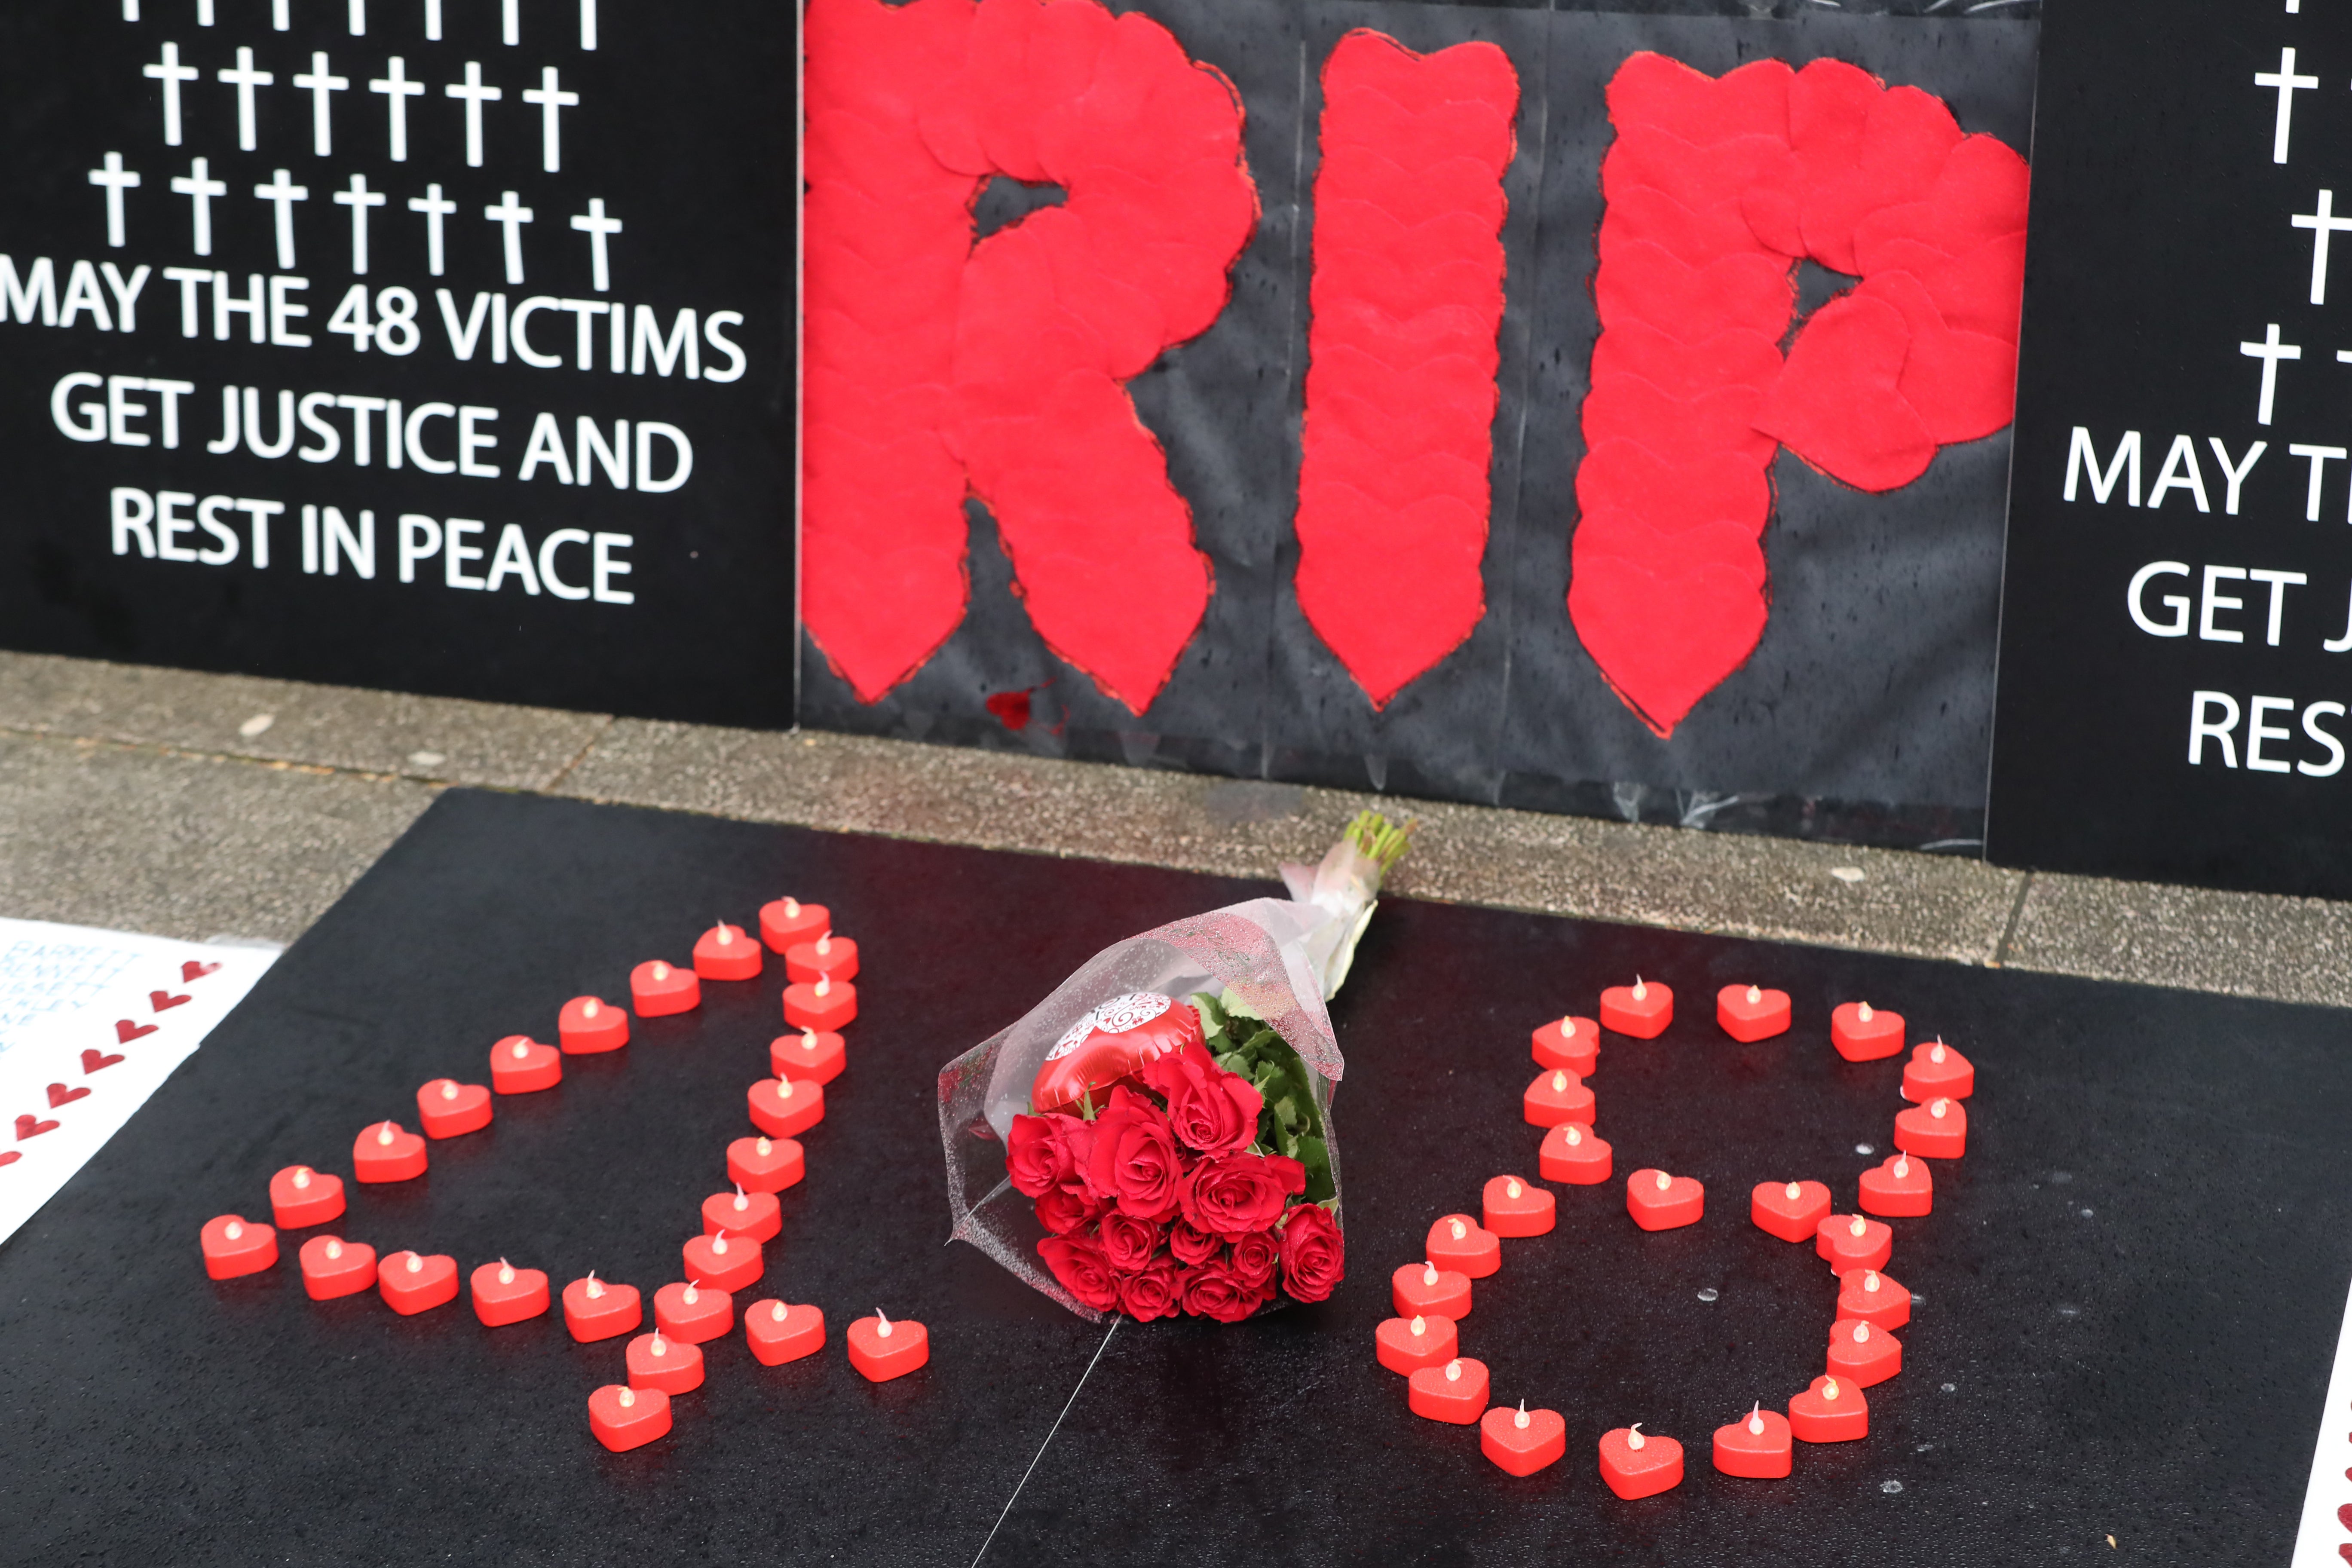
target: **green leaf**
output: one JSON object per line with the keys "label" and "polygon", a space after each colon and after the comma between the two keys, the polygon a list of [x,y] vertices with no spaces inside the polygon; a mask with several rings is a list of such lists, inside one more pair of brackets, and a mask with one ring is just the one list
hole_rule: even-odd
{"label": "green leaf", "polygon": [[1195,994],[1189,1000],[1201,1015],[1205,1033],[1214,1034],[1225,1032],[1229,1016],[1227,1010],[1215,999],[1203,993]]}
{"label": "green leaf", "polygon": [[1306,1136],[1297,1140],[1297,1152],[1294,1155],[1307,1169],[1306,1200],[1309,1202],[1321,1203],[1336,1196],[1328,1147],[1320,1137]]}
{"label": "green leaf", "polygon": [[1296,1134],[1285,1130],[1279,1133],[1278,1145],[1282,1153],[1286,1156],[1294,1159],[1300,1159],[1300,1140]]}
{"label": "green leaf", "polygon": [[1224,1070],[1246,1077],[1248,1064],[1245,1058],[1239,1052],[1229,1052],[1215,1058],[1217,1065]]}

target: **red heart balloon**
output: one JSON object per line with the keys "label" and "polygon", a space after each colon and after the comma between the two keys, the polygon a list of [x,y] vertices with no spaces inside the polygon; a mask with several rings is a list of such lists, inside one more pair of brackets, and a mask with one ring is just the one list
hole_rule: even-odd
{"label": "red heart balloon", "polygon": [[1145,1064],[1169,1053],[1204,1050],[1201,1018],[1192,1006],[1159,993],[1139,992],[1118,996],[1093,1008],[1068,1029],[1047,1054],[1032,1085],[1031,1104],[1037,1114],[1076,1108],[1084,1100],[1100,1107],[1115,1085],[1136,1075]]}

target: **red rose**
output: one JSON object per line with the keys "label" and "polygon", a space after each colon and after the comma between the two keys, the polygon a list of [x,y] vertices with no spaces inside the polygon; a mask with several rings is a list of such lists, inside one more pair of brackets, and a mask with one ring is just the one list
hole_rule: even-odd
{"label": "red rose", "polygon": [[1278,1245],[1271,1232],[1255,1232],[1244,1236],[1232,1246],[1228,1264],[1244,1286],[1254,1290],[1265,1287],[1272,1281],[1279,1256]]}
{"label": "red rose", "polygon": [[1184,1219],[1196,1229],[1233,1239],[1248,1233],[1271,1229],[1283,1212],[1287,1197],[1303,1194],[1306,1184],[1305,1168],[1298,1161],[1277,1155],[1255,1155],[1244,1153],[1202,1160],[1183,1182],[1178,1197]]}
{"label": "red rose", "polygon": [[1282,1223],[1279,1246],[1286,1290],[1302,1303],[1326,1300],[1344,1275],[1344,1239],[1328,1212],[1318,1205],[1300,1205],[1290,1209]]}
{"label": "red rose", "polygon": [[1093,1127],[1075,1116],[1053,1114],[1013,1117],[1007,1141],[1007,1167],[1013,1186],[1024,1194],[1036,1199],[1050,1187],[1080,1179],[1094,1136]]}
{"label": "red rose", "polygon": [[1224,1323],[1237,1322],[1250,1314],[1263,1298],[1255,1296],[1223,1261],[1213,1261],[1184,1271],[1181,1277],[1182,1310],[1191,1315],[1209,1317]]}
{"label": "red rose", "polygon": [[1121,1087],[1113,1089],[1109,1106],[1097,1120],[1085,1181],[1093,1194],[1136,1218],[1157,1222],[1171,1217],[1179,1207],[1178,1188],[1184,1175],[1184,1161],[1163,1113],[1146,1098]]}
{"label": "red rose", "polygon": [[1223,1245],[1221,1237],[1201,1232],[1179,1217],[1169,1226],[1167,1236],[1170,1249],[1179,1263],[1190,1266],[1203,1263],[1218,1254]]}
{"label": "red rose", "polygon": [[1134,1273],[1121,1277],[1118,1282],[1119,1308],[1139,1322],[1176,1314],[1180,1310],[1181,1295],[1179,1275],[1173,1263],[1162,1257]]}
{"label": "red rose", "polygon": [[1152,1222],[1138,1219],[1115,1208],[1103,1215],[1099,1237],[1110,1268],[1122,1274],[1131,1274],[1145,1267],[1158,1249],[1160,1239],[1160,1227]]}
{"label": "red rose", "polygon": [[1083,1193],[1067,1186],[1055,1186],[1041,1194],[1034,1202],[1037,1217],[1046,1229],[1058,1235],[1069,1234],[1082,1228],[1102,1213],[1102,1205]]}
{"label": "red rose", "polygon": [[1181,1142],[1206,1155],[1238,1152],[1255,1142],[1263,1100],[1259,1092],[1240,1076],[1218,1067],[1202,1053],[1184,1052],[1165,1055],[1141,1068],[1139,1076],[1146,1086],[1165,1098],[1171,1128]]}
{"label": "red rose", "polygon": [[1055,1276],[1083,1305],[1097,1310],[1116,1310],[1118,1305],[1118,1283],[1098,1242],[1087,1237],[1049,1237],[1037,1242],[1037,1249]]}

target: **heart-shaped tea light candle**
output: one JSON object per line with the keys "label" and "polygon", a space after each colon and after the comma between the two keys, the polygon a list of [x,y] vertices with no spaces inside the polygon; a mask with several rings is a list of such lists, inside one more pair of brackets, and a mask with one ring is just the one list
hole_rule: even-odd
{"label": "heart-shaped tea light candle", "polygon": [[831,929],[831,913],[824,904],[804,904],[789,898],[765,904],[760,912],[761,936],[770,950],[781,955],[795,943],[813,941]]}
{"label": "heart-shaped tea light candle", "polygon": [[1867,1001],[1843,1004],[1832,1009],[1832,1041],[1836,1053],[1848,1061],[1859,1062],[1881,1059],[1896,1054],[1902,1049],[1906,1025],[1901,1014],[1874,1009]]}
{"label": "heart-shaped tea light candle", "polygon": [[631,1339],[624,1355],[629,1386],[640,1392],[656,1390],[667,1394],[679,1394],[701,1387],[705,1374],[704,1355],[698,1345],[666,1336],[659,1330]]}
{"label": "heart-shaped tea light candle", "polygon": [[567,1330],[578,1342],[592,1342],[635,1331],[642,1321],[642,1303],[635,1287],[600,1280],[593,1273],[566,1286],[561,1295]]}
{"label": "heart-shaped tea light candle", "polygon": [[857,1010],[856,988],[853,984],[822,975],[813,983],[788,984],[782,996],[784,1020],[794,1027],[837,1032],[856,1018]]}
{"label": "heart-shaped tea light candle", "polygon": [[360,1184],[386,1184],[409,1180],[425,1173],[429,1163],[425,1138],[404,1130],[395,1122],[385,1121],[364,1129],[354,1142],[353,1155],[355,1178]]}
{"label": "heart-shaped tea light candle", "polygon": [[824,1101],[823,1087],[813,1081],[770,1079],[758,1081],[748,1089],[749,1116],[754,1125],[772,1139],[789,1138],[824,1120]]}
{"label": "heart-shaped tea light candle", "polygon": [[805,1176],[803,1147],[793,1139],[760,1136],[735,1139],[728,1147],[727,1172],[730,1179],[750,1192],[776,1193],[797,1184]]}
{"label": "heart-shaped tea light candle", "polygon": [[471,1306],[479,1321],[487,1327],[500,1327],[543,1315],[551,1307],[551,1284],[544,1271],[533,1268],[516,1268],[503,1258],[496,1263],[486,1263],[473,1270],[469,1279]]}
{"label": "heart-shaped tea light candle", "polygon": [[1638,1038],[1654,1038],[1667,1028],[1672,1022],[1674,996],[1671,988],[1660,983],[1651,983],[1638,976],[1633,985],[1607,987],[1601,994],[1599,1021],[1603,1028]]}
{"label": "heart-shaped tea light candle", "polygon": [[491,1049],[489,1059],[493,1090],[499,1094],[511,1095],[541,1091],[556,1087],[562,1076],[562,1057],[557,1047],[536,1042],[525,1035],[502,1037]]}
{"label": "heart-shaped tea light candle", "polygon": [[699,1235],[688,1239],[682,1249],[686,1272],[689,1279],[698,1279],[710,1287],[731,1292],[740,1290],[756,1282],[765,1270],[761,1244],[747,1237]]}
{"label": "heart-shaped tea light candle", "polygon": [[1828,1369],[1830,1375],[1851,1380],[1853,1385],[1864,1389],[1898,1374],[1902,1366],[1902,1344],[1894,1334],[1860,1320],[1839,1320],[1832,1325],[1828,1344]]}
{"label": "heart-shaped tea light candle", "polygon": [[875,1317],[855,1320],[846,1331],[848,1358],[854,1369],[870,1381],[879,1383],[908,1374],[926,1364],[930,1357],[927,1329],[922,1323],[909,1320],[889,1320],[878,1308]]}
{"label": "heart-shaped tea light candle", "polygon": [[1552,1127],[1539,1145],[1538,1169],[1541,1179],[1572,1184],[1598,1184],[1609,1181],[1612,1173],[1612,1146],[1594,1134],[1591,1127],[1572,1122]]}
{"label": "heart-shaped tea light candle", "polygon": [[1531,1475],[1559,1460],[1565,1454],[1565,1421],[1557,1412],[1548,1409],[1528,1410],[1523,1402],[1517,1408],[1496,1406],[1486,1411],[1481,1420],[1481,1452],[1492,1462],[1515,1478]]}
{"label": "heart-shaped tea light candle", "polygon": [[1900,1090],[1903,1098],[1918,1103],[1940,1097],[1957,1101],[1969,1098],[1973,1094],[1974,1070],[1969,1059],[1939,1040],[1916,1046],[1905,1068]]}
{"label": "heart-shaped tea light candle", "polygon": [[1500,1268],[1500,1249],[1498,1237],[1467,1215],[1445,1215],[1433,1224],[1425,1240],[1424,1258],[1443,1268],[1451,1268],[1474,1280],[1494,1275]]}
{"label": "heart-shaped tea light candle", "polygon": [[1381,1366],[1406,1376],[1422,1368],[1440,1365],[1454,1358],[1458,1348],[1457,1332],[1454,1320],[1441,1316],[1420,1315],[1410,1318],[1399,1317],[1382,1321],[1376,1330],[1376,1357]]}
{"label": "heart-shaped tea light candle", "polygon": [[1704,1211],[1704,1186],[1696,1179],[1685,1176],[1676,1177],[1662,1171],[1647,1169],[1635,1172],[1629,1179],[1627,1190],[1627,1210],[1639,1227],[1646,1231],[1657,1231],[1685,1226],[1699,1222]]}
{"label": "heart-shaped tea light candle", "polygon": [[1660,1494],[1679,1485],[1684,1478],[1685,1463],[1681,1444],[1672,1437],[1642,1433],[1639,1423],[1629,1428],[1612,1429],[1599,1442],[1599,1467],[1603,1481],[1619,1499],[1633,1500]]}
{"label": "heart-shaped tea light candle", "polygon": [[1486,1408],[1489,1391],[1489,1371],[1482,1361],[1456,1356],[1441,1366],[1421,1368],[1409,1374],[1409,1406],[1413,1414],[1444,1423],[1467,1426],[1478,1423]]}
{"label": "heart-shaped tea light candle", "polygon": [[814,983],[820,978],[829,976],[837,983],[856,979],[859,970],[858,945],[854,940],[837,936],[828,931],[813,941],[793,944],[785,952],[787,977],[792,982]]}
{"label": "heart-shaped tea light candle", "polygon": [[658,1439],[671,1431],[672,1418],[668,1394],[656,1389],[638,1390],[622,1385],[606,1385],[594,1391],[588,1399],[591,1435],[610,1452],[625,1452]]}
{"label": "heart-shaped tea light candle", "polygon": [[491,1122],[493,1112],[490,1090],[485,1086],[464,1084],[449,1079],[439,1079],[422,1086],[416,1095],[421,1125],[425,1135],[437,1141],[480,1130]]}
{"label": "heart-shaped tea light candle", "polygon": [[811,1304],[788,1304],[775,1299],[755,1302],[744,1316],[747,1343],[754,1358],[764,1365],[772,1366],[804,1358],[819,1351],[825,1342],[825,1324],[821,1310]]}
{"label": "heart-shaped tea light candle", "polygon": [[1916,1217],[1931,1213],[1933,1202],[1932,1179],[1926,1160],[1900,1152],[1875,1167],[1864,1171],[1859,1177],[1859,1208],[1865,1214],[1882,1216]]}
{"label": "heart-shaped tea light candle", "polygon": [[612,1005],[594,995],[584,995],[569,1000],[559,1012],[559,1038],[562,1053],[575,1055],[598,1054],[621,1048],[629,1043],[628,1011]]}
{"label": "heart-shaped tea light candle", "polygon": [[378,1265],[377,1286],[383,1300],[396,1312],[405,1316],[417,1314],[454,1300],[458,1292],[458,1268],[454,1258],[446,1255],[422,1255],[412,1250],[388,1256]]}
{"label": "heart-shaped tea light candle", "polygon": [[740,928],[721,921],[704,933],[698,941],[693,952],[693,968],[699,978],[722,981],[745,981],[758,978],[763,967],[761,945]]}
{"label": "heart-shaped tea light candle", "polygon": [[1840,1276],[1853,1270],[1882,1269],[1891,1256],[1892,1227],[1857,1214],[1850,1215],[1832,1215],[1823,1219],[1816,1229],[1816,1251]]}
{"label": "heart-shaped tea light candle", "polygon": [[1713,1441],[1713,1465],[1720,1474],[1748,1479],[1784,1479],[1791,1473],[1793,1454],[1790,1419],[1777,1412],[1762,1412],[1759,1403],[1748,1415],[1717,1429]]}
{"label": "heart-shaped tea light candle", "polygon": [[305,1164],[284,1167],[272,1176],[269,1188],[274,1221],[280,1229],[299,1229],[328,1223],[343,1215],[346,1206],[343,1181],[337,1175],[318,1172]]}
{"label": "heart-shaped tea light candle", "polygon": [[314,1301],[332,1300],[366,1291],[376,1284],[377,1260],[373,1247],[364,1243],[349,1242],[331,1235],[313,1237],[304,1243],[297,1255],[306,1292]]}
{"label": "heart-shaped tea light candle", "polygon": [[1751,1218],[1759,1227],[1786,1242],[1800,1242],[1815,1237],[1822,1221],[1831,1213],[1832,1194],[1826,1184],[1816,1181],[1765,1182],[1754,1187],[1751,1198]]}
{"label": "heart-shaped tea light candle", "polygon": [[763,1243],[777,1236],[781,1228],[780,1205],[772,1193],[752,1191],[740,1184],[734,1192],[716,1194],[705,1199],[701,1210],[706,1234],[740,1236]]}
{"label": "heart-shaped tea light candle", "polygon": [[1542,1068],[1565,1069],[1580,1077],[1590,1077],[1597,1067],[1600,1028],[1595,1020],[1570,1015],[1548,1022],[1531,1032],[1532,1058]]}
{"label": "heart-shaped tea light candle", "polygon": [[1734,1039],[1747,1044],[1785,1033],[1790,1026],[1790,1001],[1786,992],[1753,985],[1732,985],[1719,989],[1717,1017],[1719,1026]]}
{"label": "heart-shaped tea light candle", "polygon": [[1523,1119],[1530,1125],[1547,1128],[1572,1121],[1591,1125],[1594,1120],[1597,1103],[1593,1093],[1577,1075],[1561,1068],[1537,1076],[1523,1093]]}
{"label": "heart-shaped tea light candle", "polygon": [[1891,1331],[1905,1327],[1910,1321],[1912,1304],[1911,1292],[1889,1277],[1874,1269],[1851,1271],[1842,1276],[1836,1308],[1836,1317],[1869,1322],[1875,1328]]}
{"label": "heart-shaped tea light candle", "polygon": [[1457,1270],[1440,1268],[1433,1260],[1399,1267],[1392,1274],[1392,1303],[1400,1317],[1431,1316],[1459,1320],[1468,1315],[1472,1306],[1472,1291],[1470,1279]]}
{"label": "heart-shaped tea light candle", "polygon": [[1958,1159],[1965,1154],[1968,1126],[1968,1115],[1960,1100],[1938,1097],[1923,1104],[1896,1113],[1893,1141],[1898,1150],[1925,1158]]}
{"label": "heart-shaped tea light candle", "polygon": [[279,1254],[276,1230],[268,1225],[247,1221],[239,1215],[226,1215],[207,1221],[200,1232],[200,1247],[207,1276],[217,1281],[265,1271],[277,1264]]}
{"label": "heart-shaped tea light candle", "polygon": [[709,1284],[697,1277],[683,1282],[673,1282],[657,1289],[655,1296],[655,1322],[658,1331],[679,1340],[698,1344],[724,1336],[732,1328],[734,1314],[731,1291]]}
{"label": "heart-shaped tea light candle", "polygon": [[688,1012],[698,1006],[700,999],[699,980],[693,969],[674,966],[659,959],[637,964],[631,972],[630,980],[633,1010],[638,1016],[648,1018]]}
{"label": "heart-shaped tea light candle", "polygon": [[1868,1406],[1859,1386],[1832,1374],[1814,1378],[1809,1389],[1792,1397],[1789,1408],[1789,1426],[1798,1439],[1817,1444],[1858,1440],[1868,1435]]}
{"label": "heart-shaped tea light candle", "polygon": [[843,1037],[835,1032],[803,1029],[797,1033],[789,1033],[776,1037],[771,1045],[771,1068],[778,1079],[803,1079],[822,1085],[838,1077],[845,1063]]}
{"label": "heart-shaped tea light candle", "polygon": [[1484,1227],[1499,1237],[1524,1237],[1549,1233],[1556,1224],[1556,1201],[1552,1193],[1514,1175],[1491,1177],[1483,1189],[1482,1201]]}

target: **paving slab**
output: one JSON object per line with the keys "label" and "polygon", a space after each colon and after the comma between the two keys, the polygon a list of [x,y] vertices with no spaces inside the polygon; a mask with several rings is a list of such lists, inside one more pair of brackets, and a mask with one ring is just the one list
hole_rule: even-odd
{"label": "paving slab", "polygon": [[2042,873],[2032,877],[2003,961],[2011,967],[2289,1001],[2352,1006],[2352,904]]}

